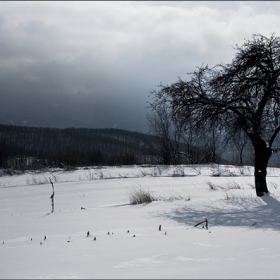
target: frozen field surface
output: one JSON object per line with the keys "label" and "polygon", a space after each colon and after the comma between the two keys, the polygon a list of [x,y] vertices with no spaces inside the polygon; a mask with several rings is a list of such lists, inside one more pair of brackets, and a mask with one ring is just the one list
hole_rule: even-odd
{"label": "frozen field surface", "polygon": [[[52,172],[30,172],[18,175],[0,177],[0,279],[23,278],[65,278],[69,279],[86,278],[220,278],[280,278],[280,169],[269,167],[267,179],[270,194],[260,198],[256,197],[254,186],[253,167],[209,166],[111,167],[80,169],[74,171],[52,170]],[[130,196],[134,191],[140,189],[148,191],[157,200],[146,204],[130,205]],[[52,188],[50,178],[54,185],[54,213],[51,204]]]}

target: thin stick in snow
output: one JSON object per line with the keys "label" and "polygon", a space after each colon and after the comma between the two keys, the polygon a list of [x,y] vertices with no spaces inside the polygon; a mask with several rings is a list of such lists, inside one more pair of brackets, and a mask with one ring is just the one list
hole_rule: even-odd
{"label": "thin stick in snow", "polygon": [[51,178],[49,178],[49,180],[52,186],[53,192],[53,194],[49,197],[51,198],[52,210],[51,212],[53,213],[54,211],[54,186],[52,180],[51,182]]}

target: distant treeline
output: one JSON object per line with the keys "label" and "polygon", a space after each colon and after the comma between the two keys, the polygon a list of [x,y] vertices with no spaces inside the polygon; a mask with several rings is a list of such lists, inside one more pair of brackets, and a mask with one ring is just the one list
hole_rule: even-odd
{"label": "distant treeline", "polygon": [[0,167],[4,168],[23,169],[38,169],[46,167],[84,166],[109,165],[126,165],[148,163],[153,161],[153,157],[147,143],[155,137],[136,132],[132,132],[118,129],[100,129],[68,128],[64,129],[52,128],[32,127],[5,125],[0,125]]}
{"label": "distant treeline", "polygon": [[[171,139],[167,140],[154,135],[128,131],[119,129],[115,129],[57,128],[33,127],[6,125],[0,124],[0,168],[16,170],[34,170],[57,167],[66,168],[92,166],[106,166],[123,165],[146,164],[178,164],[217,163],[237,163],[230,155],[223,159],[218,151],[222,149],[221,143],[216,142],[212,145],[209,145],[214,141],[200,142],[196,141],[195,146],[189,143],[177,142]],[[226,155],[226,150],[223,150],[223,155]],[[217,161],[213,161],[214,154]],[[168,163],[165,158],[169,159]]]}

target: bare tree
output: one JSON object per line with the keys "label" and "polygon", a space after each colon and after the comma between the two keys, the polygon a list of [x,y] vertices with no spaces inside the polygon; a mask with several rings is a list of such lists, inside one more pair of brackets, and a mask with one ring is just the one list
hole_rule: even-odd
{"label": "bare tree", "polygon": [[219,161],[220,139],[221,131],[216,127],[214,123],[206,122],[202,125],[198,126],[193,125],[193,120],[183,123],[174,116],[173,119],[165,106],[160,106],[155,108],[152,114],[148,113],[146,116],[151,135],[156,136],[157,141],[153,143],[149,142],[148,143],[154,155],[163,163],[167,165],[172,164],[179,164],[185,162],[193,164],[195,163],[208,162],[216,163]]}
{"label": "bare tree", "polygon": [[188,160],[189,163],[194,164],[205,162],[208,163],[218,163],[220,159],[221,153],[221,133],[220,128],[216,127],[214,123],[205,122],[197,127],[191,119],[182,127],[182,140],[186,147],[186,151],[184,155]]}
{"label": "bare tree", "polygon": [[198,164],[203,162],[206,160],[206,156],[205,149],[203,149],[204,137],[204,130],[198,129],[190,122],[189,122],[183,126],[182,140],[185,145],[185,150],[183,153],[184,157],[186,158],[188,163],[193,164]]}
{"label": "bare tree", "polygon": [[268,38],[262,35],[258,34],[253,36],[252,40],[246,40],[240,48],[237,44],[235,48],[237,52],[234,58],[230,64],[220,64],[212,68],[203,65],[196,71],[190,74],[190,80],[185,82],[180,79],[175,83],[168,86],[161,85],[159,90],[152,91],[154,99],[151,107],[166,106],[176,118],[180,118],[182,122],[187,122],[190,118],[195,119],[197,125],[203,124],[206,120],[217,121],[224,129],[229,130],[233,127],[238,127],[243,130],[251,142],[254,149],[255,183],[255,187],[257,196],[261,196],[268,191],[266,181],[266,171],[269,160],[274,150],[273,143],[280,129],[279,121],[280,111],[280,38],[273,34]]}
{"label": "bare tree", "polygon": [[244,132],[244,131],[239,128],[238,128],[234,130],[231,130],[229,134],[227,134],[224,140],[225,144],[229,144],[234,146],[236,150],[238,155],[238,159],[236,161],[237,164],[241,166],[245,165],[244,164],[244,154],[245,150],[248,145],[250,140]]}
{"label": "bare tree", "polygon": [[177,125],[177,124],[169,115],[165,107],[159,107],[151,114],[147,114],[146,118],[147,120],[150,131],[151,134],[155,136],[158,141],[154,144],[150,143],[152,145],[152,149],[156,157],[166,165],[173,164],[180,164],[180,142],[182,134],[181,127]]}

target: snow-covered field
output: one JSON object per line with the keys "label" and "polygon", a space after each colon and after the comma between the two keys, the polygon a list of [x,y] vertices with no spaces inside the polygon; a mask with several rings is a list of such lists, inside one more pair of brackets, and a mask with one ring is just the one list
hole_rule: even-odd
{"label": "snow-covered field", "polygon": [[[27,173],[20,175],[0,177],[0,277],[4,279],[17,278],[171,278],[280,278],[280,169],[269,167],[267,179],[270,195],[260,198],[256,197],[253,187],[254,180],[252,167],[241,168],[229,166],[196,166],[146,167],[133,166],[83,169],[70,172],[59,170],[42,173]],[[139,188],[149,191],[158,200],[147,204],[130,205],[130,194]],[[54,185],[54,212],[51,213],[51,200],[52,188],[49,177]],[[204,223],[194,227],[199,223],[208,220],[208,229]]]}

